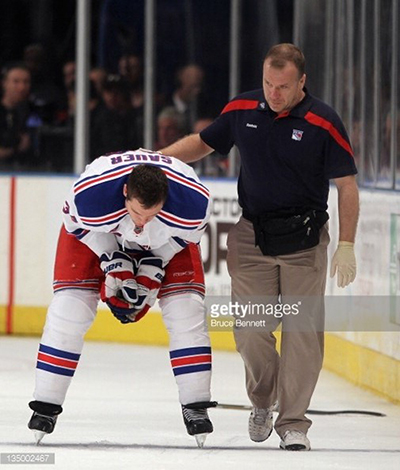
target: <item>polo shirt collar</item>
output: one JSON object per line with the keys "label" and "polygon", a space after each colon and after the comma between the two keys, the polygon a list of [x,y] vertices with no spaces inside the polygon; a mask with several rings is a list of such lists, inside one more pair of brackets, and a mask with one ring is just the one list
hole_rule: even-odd
{"label": "polo shirt collar", "polygon": [[[305,92],[305,96],[287,115],[281,116],[284,117],[289,116],[300,117],[304,117],[311,107],[312,103],[312,99],[310,93],[309,95],[308,91],[306,87],[302,90]],[[258,105],[257,110],[263,112],[269,112],[272,116],[276,117],[277,113],[271,110],[268,104],[264,98],[260,100]]]}

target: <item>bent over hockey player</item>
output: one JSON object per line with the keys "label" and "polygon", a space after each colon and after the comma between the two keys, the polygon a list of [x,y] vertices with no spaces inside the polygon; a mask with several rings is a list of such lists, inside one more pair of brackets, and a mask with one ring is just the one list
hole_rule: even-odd
{"label": "bent over hockey player", "polygon": [[203,267],[198,244],[206,226],[209,216],[209,192],[189,166],[171,157],[140,150],[103,156],[92,162],[74,185],[63,207],[63,225],[59,238],[54,269],[54,296],[47,313],[46,321],[38,352],[34,398],[28,405],[34,412],[27,426],[35,432],[37,444],[47,434],[52,433],[81,354],[85,334],[95,319],[97,305],[100,297],[108,306],[115,317],[123,324],[135,323],[142,318],[158,298],[164,322],[169,333],[171,364],[178,388],[183,417],[188,433],[195,436],[200,448],[213,428],[207,412],[210,398],[211,352],[203,300],[205,292]]}

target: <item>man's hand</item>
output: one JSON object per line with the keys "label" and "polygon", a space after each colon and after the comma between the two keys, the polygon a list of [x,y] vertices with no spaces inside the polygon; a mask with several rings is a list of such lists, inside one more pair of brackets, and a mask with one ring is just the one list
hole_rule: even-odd
{"label": "man's hand", "polygon": [[345,287],[355,280],[356,274],[356,260],[354,252],[354,243],[350,242],[343,241],[339,241],[338,246],[332,259],[330,275],[332,279],[337,271],[337,287]]}
{"label": "man's hand", "polygon": [[134,314],[140,310],[134,304],[138,301],[137,288],[137,284],[134,278],[133,263],[130,257],[122,251],[115,251],[110,254],[104,253],[100,258],[100,265],[105,275],[105,279],[101,291],[101,299],[107,304],[114,315],[123,323],[134,321]]}
{"label": "man's hand", "polygon": [[165,272],[162,267],[163,263],[163,259],[156,257],[145,257],[138,260],[137,265],[136,281],[137,283],[137,293],[138,299],[133,305],[140,310],[147,306],[150,308],[155,303]]}

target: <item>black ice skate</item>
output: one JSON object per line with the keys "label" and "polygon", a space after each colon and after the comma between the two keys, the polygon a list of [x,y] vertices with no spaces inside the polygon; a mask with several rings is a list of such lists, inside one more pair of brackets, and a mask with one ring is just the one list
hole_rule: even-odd
{"label": "black ice skate", "polygon": [[199,449],[203,447],[207,435],[213,432],[213,426],[208,415],[207,408],[214,406],[213,402],[197,402],[189,404],[182,405],[182,412],[185,426],[186,426],[188,434],[194,436]]}
{"label": "black ice skate", "polygon": [[45,434],[49,434],[53,432],[57,419],[58,415],[62,412],[62,406],[38,401],[30,401],[29,406],[34,412],[28,424],[28,428],[34,431],[36,443],[38,446]]}

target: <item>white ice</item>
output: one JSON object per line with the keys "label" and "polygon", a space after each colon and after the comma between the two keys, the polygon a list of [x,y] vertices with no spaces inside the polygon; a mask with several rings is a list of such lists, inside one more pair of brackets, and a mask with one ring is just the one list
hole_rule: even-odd
{"label": "white ice", "polygon": [[[248,412],[212,408],[209,413],[214,425],[214,433],[209,435],[203,449],[197,449],[194,438],[186,434],[177,398],[177,391],[169,363],[168,352],[165,348],[90,342],[85,343],[83,354],[54,433],[45,437],[39,447],[34,445],[33,434],[27,427],[31,412],[27,405],[31,398],[33,387],[38,338],[4,337],[0,338],[0,453],[25,453],[48,452],[55,453],[55,465],[35,465],[31,468],[56,469],[68,469],[207,470],[243,469],[282,470],[297,469],[318,470],[341,469],[384,470],[400,469],[400,408],[325,371],[322,373],[310,408],[323,410],[350,409],[384,412],[387,417],[376,417],[352,415],[312,416],[313,424],[309,432],[312,452],[290,452],[279,450],[279,439],[275,432],[265,443],[258,444],[249,440],[247,433]],[[214,351],[212,398],[222,403],[249,404],[245,393],[242,361],[237,353]]]}

